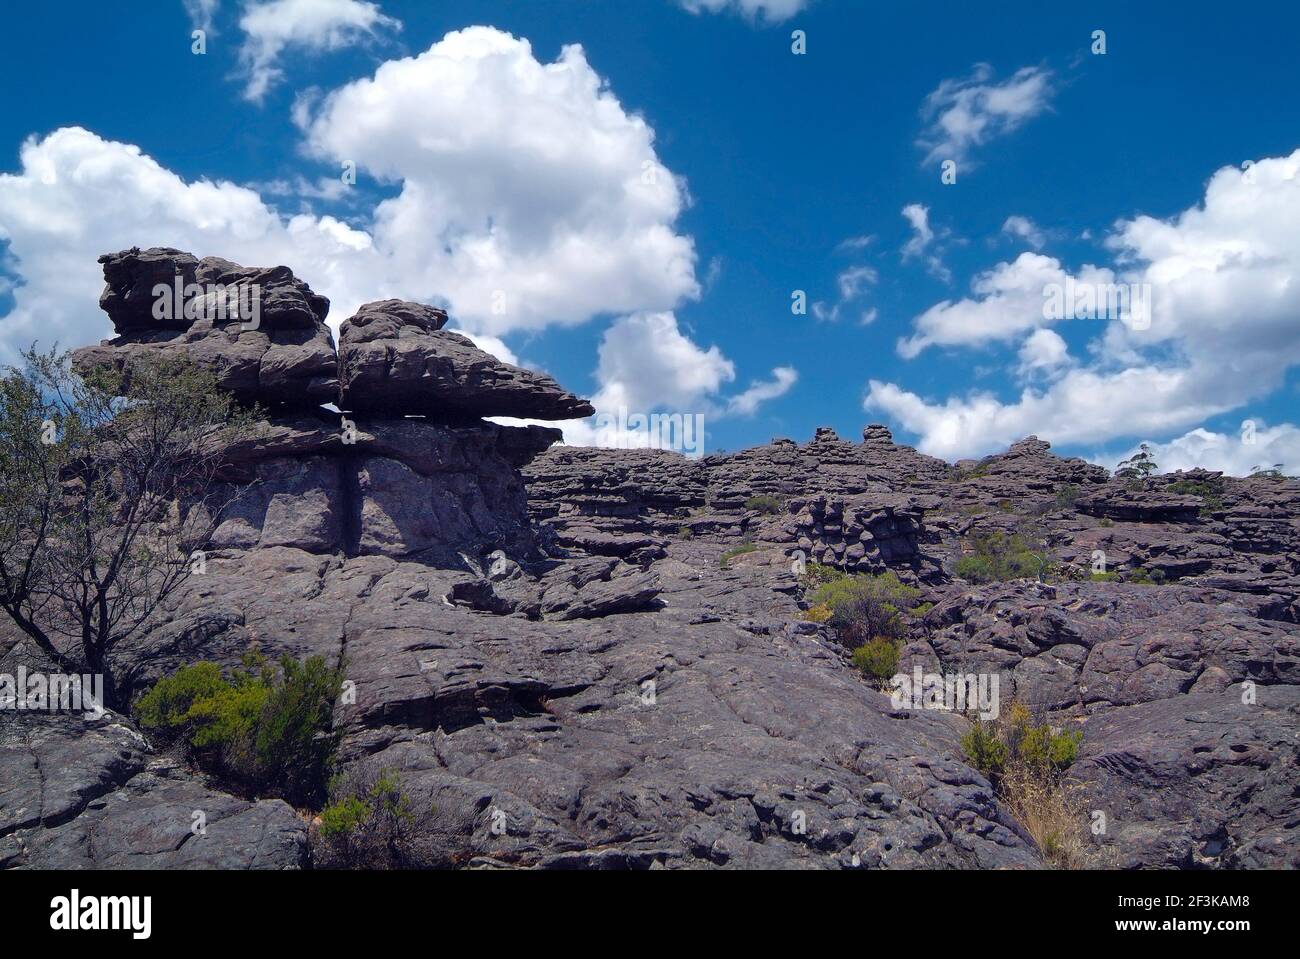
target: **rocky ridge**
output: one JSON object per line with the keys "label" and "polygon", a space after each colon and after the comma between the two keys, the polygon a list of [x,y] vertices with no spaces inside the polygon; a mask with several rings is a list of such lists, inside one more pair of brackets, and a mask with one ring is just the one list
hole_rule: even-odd
{"label": "rocky ridge", "polygon": [[[115,363],[122,350],[184,350],[268,409],[263,431],[228,454],[226,480],[256,485],[218,527],[204,574],[192,577],[149,628],[117,652],[124,664],[144,664],[143,682],[198,658],[233,664],[248,649],[345,661],[356,702],[336,707],[343,766],[396,770],[411,801],[433,809],[420,860],[429,867],[648,868],[1013,868],[1041,866],[1042,854],[962,754],[963,715],[899,708],[852,669],[832,630],[807,620],[794,568],[815,561],[863,572],[894,571],[935,604],[904,646],[902,669],[997,671],[1004,690],[1085,734],[1074,776],[1112,825],[1100,844],[1106,861],[1128,866],[1265,867],[1300,866],[1297,754],[1300,743],[1300,483],[1182,473],[1130,486],[1031,437],[996,456],[951,465],[896,444],[885,426],[868,426],[859,444],[822,429],[806,444],[787,440],[694,461],[665,451],[556,447],[557,430],[493,426],[477,415],[572,416],[587,407],[547,378],[498,363],[445,330],[442,310],[392,300],[368,305],[343,326],[336,354],[323,323],[327,306],[285,267],[263,272],[155,248],[105,257],[105,307],[120,337],[78,355],[80,364]],[[280,800],[236,798],[150,746],[126,718],[0,713],[0,865],[299,868],[311,865],[305,817]],[[149,290],[177,275],[265,280],[260,330],[227,324],[150,325]],[[1028,531],[1054,559],[1052,580],[971,585],[954,576],[955,563],[981,534]],[[6,625],[0,627],[0,672],[42,668],[39,654]],[[1112,572],[1160,574],[1165,586],[1088,579],[1098,550]],[[279,361],[277,350],[308,345],[302,365]],[[192,810],[207,811],[208,834],[191,834]],[[306,345],[274,339],[311,333]]]}

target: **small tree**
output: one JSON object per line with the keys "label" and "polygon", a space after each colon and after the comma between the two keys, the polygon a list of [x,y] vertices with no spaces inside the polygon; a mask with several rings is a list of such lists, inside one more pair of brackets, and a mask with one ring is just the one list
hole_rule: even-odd
{"label": "small tree", "polygon": [[82,377],[71,371],[68,354],[31,349],[23,354],[24,365],[0,372],[0,607],[64,672],[90,671],[103,676],[105,705],[121,710],[129,696],[132,676],[114,676],[109,661],[113,648],[135,633],[190,573],[193,551],[207,544],[222,509],[240,490],[216,480],[226,447],[254,430],[252,414],[235,407],[210,372],[178,359],[133,360],[119,369],[99,369]]}
{"label": "small tree", "polygon": [[1150,447],[1147,443],[1141,443],[1138,452],[1131,457],[1119,463],[1115,472],[1115,478],[1133,481],[1143,480],[1159,470]]}

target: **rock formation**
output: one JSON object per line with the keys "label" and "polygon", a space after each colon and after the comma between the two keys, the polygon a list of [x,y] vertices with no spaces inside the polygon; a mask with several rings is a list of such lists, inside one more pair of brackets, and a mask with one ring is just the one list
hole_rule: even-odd
{"label": "rock formation", "polygon": [[442,329],[447,319],[445,312],[405,301],[387,300],[364,305],[341,326],[339,350],[342,408],[360,413],[393,414],[418,413],[434,416],[506,416],[555,420],[589,416],[595,412],[591,404],[566,392],[550,377],[506,364],[476,347],[467,337]]}
{"label": "rock formation", "polygon": [[[665,451],[551,447],[558,430],[499,427],[474,418],[499,413],[540,419],[581,415],[591,409],[547,378],[499,363],[444,327],[442,310],[393,300],[366,305],[342,327],[339,353],[317,351],[326,305],[284,267],[260,272],[157,248],[106,256],[104,305],[120,336],[77,357],[91,366],[143,349],[179,350],[216,370],[240,398],[268,408],[263,430],[228,453],[224,479],[255,486],[220,523],[206,565],[117,656],[148,681],[198,658],[233,665],[249,649],[345,662],[356,700],[336,706],[342,767],[394,770],[411,802],[433,810],[420,860],[430,867],[670,868],[1012,868],[1041,866],[1042,853],[963,754],[964,715],[897,707],[850,666],[833,629],[808,620],[794,568],[815,561],[858,572],[892,571],[934,604],[903,646],[901,669],[994,671],[1011,695],[1085,736],[1073,773],[1090,809],[1107,813],[1102,862],[1132,867],[1300,867],[1297,737],[1300,714],[1300,482],[1195,472],[1125,483],[1032,437],[993,457],[951,465],[895,443],[887,427],[868,425],[859,444],[822,429],[806,444],[787,440],[694,461]],[[149,745],[127,718],[0,713],[0,863],[9,867],[130,866],[297,868],[311,861],[304,819],[281,800],[231,797]],[[149,291],[177,276],[265,283],[260,330],[206,320],[151,326]],[[979,536],[1029,531],[1053,559],[1052,576],[975,586],[955,576],[955,564]],[[0,624],[0,672],[49,667],[27,641]],[[278,360],[289,335],[306,336],[301,366]],[[189,836],[193,809],[208,811],[208,835]],[[1090,577],[1097,555],[1126,582]]]}

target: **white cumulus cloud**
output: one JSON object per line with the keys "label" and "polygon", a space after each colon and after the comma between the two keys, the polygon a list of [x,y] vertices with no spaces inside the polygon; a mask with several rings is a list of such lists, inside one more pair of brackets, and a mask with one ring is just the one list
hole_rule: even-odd
{"label": "white cumulus cloud", "polygon": [[111,325],[96,304],[104,283],[97,256],[132,246],[171,246],[204,255],[218,255],[251,265],[286,264],[333,301],[332,318],[339,321],[363,302],[391,292],[376,289],[368,277],[382,276],[382,265],[368,235],[333,218],[304,215],[282,217],[254,191],[226,181],[183,180],[132,145],[106,140],[82,128],[63,128],[41,139],[29,138],[20,149],[18,172],[0,175],[0,238],[8,243],[8,265],[17,277],[12,310],[0,319],[0,362],[13,362],[17,351],[38,340],[46,347],[58,340],[64,348],[87,344],[112,333]]}
{"label": "white cumulus cloud", "polygon": [[0,319],[0,360],[38,338],[76,347],[108,335],[112,329],[94,304],[103,285],[97,255],[136,245],[164,245],[259,266],[283,263],[332,300],[331,321],[336,325],[364,301],[393,296],[445,305],[462,328],[490,336],[631,313],[668,310],[697,293],[693,243],[673,227],[684,202],[683,188],[653,152],[653,132],[642,118],[626,112],[577,47],[568,47],[555,63],[538,63],[526,42],[486,27],[450,34],[421,55],[382,66],[374,78],[347,85],[324,99],[306,122],[310,147],[325,157],[351,155],[362,169],[400,185],[400,191],[352,224],[309,212],[286,215],[257,190],[222,180],[187,180],[164,167],[137,146],[108,140],[82,128],[65,128],[23,143],[16,171],[0,174],[0,240],[8,244],[5,271],[16,282],[14,308]]}
{"label": "white cumulus cloud", "polygon": [[[1221,433],[1199,428],[1163,443],[1153,442],[1147,443],[1162,473],[1190,469],[1198,466],[1234,476],[1248,476],[1253,469],[1270,469],[1277,466],[1290,476],[1300,472],[1300,428],[1289,422],[1272,427],[1259,424],[1253,432]],[[1118,462],[1131,456],[1139,450],[1136,444],[1126,452],[1104,454],[1093,459],[1100,464],[1113,469]]]}
{"label": "white cumulus cloud", "polygon": [[654,153],[654,132],[642,118],[625,110],[578,46],[565,46],[555,63],[538,62],[528,42],[491,28],[475,27],[451,33],[418,56],[384,63],[373,75],[335,90],[303,118],[308,147],[314,155],[337,163],[354,162],[359,170],[401,189],[374,211],[374,243],[394,273],[414,288],[445,296],[466,325],[498,335],[509,330],[580,323],[597,314],[671,309],[681,298],[698,296],[693,243],[672,225],[685,205],[684,187]]}
{"label": "white cumulus cloud", "polygon": [[[368,41],[386,30],[401,30],[401,22],[383,14],[377,4],[360,0],[267,0],[248,4],[238,23],[245,36],[239,51],[241,69],[246,78],[245,98],[259,103],[271,88],[283,79],[283,70],[275,64],[289,48],[294,47],[314,52],[333,51]],[[216,4],[213,0],[190,0],[203,12],[210,24]]]}
{"label": "white cumulus cloud", "polygon": [[1021,215],[1012,215],[1006,219],[1001,229],[1003,233],[1020,239],[1036,250],[1040,249],[1046,244],[1046,236],[1043,230],[1029,218]]}
{"label": "white cumulus cloud", "polygon": [[1041,67],[1023,67],[1005,81],[995,82],[992,66],[980,62],[966,78],[944,80],[927,98],[922,107],[922,117],[926,126],[917,143],[927,151],[926,162],[953,160],[969,168],[972,151],[993,139],[1013,132],[1027,121],[1048,109],[1054,91],[1051,72]]}
{"label": "white cumulus cloud", "polygon": [[[871,382],[866,405],[893,414],[904,427],[920,434],[923,450],[952,457],[988,452],[1031,432],[1059,443],[1103,443],[1127,437],[1166,437],[1268,395],[1284,384],[1287,371],[1300,363],[1300,185],[1300,149],[1290,155],[1261,160],[1245,168],[1225,167],[1212,175],[1201,202],[1169,220],[1143,216],[1118,222],[1109,240],[1119,271],[1090,267],[1074,278],[1083,282],[1107,280],[1148,287],[1152,318],[1148,330],[1123,319],[1100,320],[1090,364],[1072,368],[1044,389],[1026,388],[1018,399],[1007,403],[988,393],[929,401],[894,384]],[[899,345],[904,356],[913,356],[930,344],[976,346],[1026,335],[1044,325],[1042,284],[1063,280],[1066,272],[1054,258],[1027,253],[975,280],[976,298],[936,305],[916,320],[916,333]]]}

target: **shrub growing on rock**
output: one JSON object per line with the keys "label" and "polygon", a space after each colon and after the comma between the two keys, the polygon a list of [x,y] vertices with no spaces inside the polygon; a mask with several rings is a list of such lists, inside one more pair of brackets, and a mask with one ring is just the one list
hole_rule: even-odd
{"label": "shrub growing on rock", "polygon": [[256,795],[277,795],[299,806],[316,806],[323,799],[329,764],[338,740],[338,732],[330,732],[333,704],[341,689],[342,670],[329,668],[320,656],[300,662],[284,656],[277,671],[263,656],[252,654],[245,657],[244,666],[224,677],[218,664],[206,661],[191,664],[162,679],[135,702],[136,721],[165,743],[183,741],[191,758],[243,790]]}
{"label": "shrub growing on rock", "polygon": [[313,859],[317,867],[331,869],[382,869],[411,868],[419,865],[416,846],[419,837],[426,832],[433,810],[420,811],[403,790],[397,773],[387,769],[379,771],[350,771],[330,782],[330,798],[311,834]]}
{"label": "shrub growing on rock", "polygon": [[832,612],[829,606],[824,604],[817,604],[804,611],[801,616],[803,620],[816,623],[824,623],[829,621],[832,615]]}
{"label": "shrub growing on rock", "polygon": [[816,590],[829,583],[847,578],[848,574],[835,567],[818,563],[808,563],[800,579],[800,584],[807,590]]}
{"label": "shrub growing on rock", "polygon": [[906,635],[907,626],[905,616],[913,615],[921,593],[919,589],[904,584],[890,571],[879,575],[864,574],[833,580],[818,588],[811,598],[813,604],[825,604],[831,611],[830,623],[836,630],[842,643],[850,648],[855,648],[875,639],[899,640]]}
{"label": "shrub growing on rock", "polygon": [[742,555],[756,551],[758,547],[753,543],[747,541],[736,547],[729,549],[723,553],[720,559],[720,567],[724,569],[728,567],[730,560]]}
{"label": "shrub growing on rock", "polygon": [[1204,482],[1191,480],[1179,480],[1171,483],[1165,488],[1169,492],[1184,495],[1196,496],[1203,501],[1199,512],[1203,515],[1223,510],[1226,506],[1223,499],[1224,485],[1222,478]]}
{"label": "shrub growing on rock", "polygon": [[1008,535],[1000,530],[990,533],[973,538],[969,544],[973,552],[958,559],[953,570],[957,576],[975,584],[981,584],[1027,578],[1039,578],[1047,564],[1047,557],[1035,550],[1022,534]]}
{"label": "shrub growing on rock", "polygon": [[983,774],[991,778],[1002,773],[1008,757],[1008,748],[998,735],[992,722],[976,721],[961,739],[962,748],[968,762]]}
{"label": "shrub growing on rock", "polygon": [[854,650],[851,663],[865,674],[879,680],[886,680],[897,672],[900,655],[900,644],[896,640],[879,637],[871,640]]}
{"label": "shrub growing on rock", "polygon": [[1086,814],[1077,785],[1064,779],[1064,771],[1076,760],[1082,740],[1082,731],[1053,729],[1048,723],[1036,723],[1029,709],[1021,703],[1011,703],[996,721],[975,721],[960,741],[967,762],[991,780],[1000,800],[1036,842],[1047,864],[1059,868],[1082,868],[1090,860]]}
{"label": "shrub growing on rock", "polygon": [[1166,579],[1164,572],[1158,569],[1149,571],[1139,566],[1129,571],[1124,580],[1128,583],[1142,585],[1163,585]]}
{"label": "shrub growing on rock", "polygon": [[1076,484],[1064,484],[1056,488],[1055,497],[1055,502],[1058,507],[1064,509],[1073,508],[1081,494],[1081,488]]}
{"label": "shrub growing on rock", "polygon": [[744,504],[746,509],[770,515],[775,515],[781,513],[783,509],[781,501],[774,496],[766,494],[760,494],[749,497]]}

